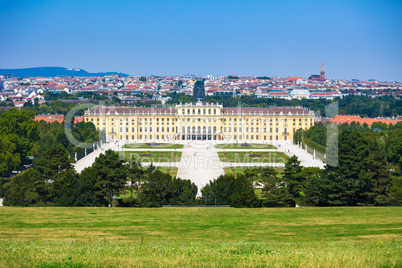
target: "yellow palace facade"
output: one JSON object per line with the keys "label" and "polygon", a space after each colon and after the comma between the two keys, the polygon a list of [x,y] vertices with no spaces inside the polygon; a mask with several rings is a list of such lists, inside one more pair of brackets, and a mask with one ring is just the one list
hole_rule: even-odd
{"label": "yellow palace facade", "polygon": [[105,132],[107,140],[224,140],[241,140],[260,141],[291,140],[295,131],[301,128],[306,130],[314,124],[314,112],[301,107],[269,107],[265,108],[257,107],[224,107],[220,104],[210,103],[199,102],[180,104],[170,107],[96,107],[85,112],[84,118],[85,122],[92,122],[98,130]]}

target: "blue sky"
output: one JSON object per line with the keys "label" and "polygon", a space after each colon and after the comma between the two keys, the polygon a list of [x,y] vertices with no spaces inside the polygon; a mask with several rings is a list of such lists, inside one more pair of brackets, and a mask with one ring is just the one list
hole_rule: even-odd
{"label": "blue sky", "polygon": [[56,66],[81,68],[90,72],[119,71],[133,75],[173,75],[190,74],[237,75],[298,76],[307,77],[311,74],[318,74],[323,60],[327,77],[343,79],[373,79],[391,81],[402,81],[402,1],[268,1],[211,1],[207,0],[199,1],[102,1],[69,0],[65,1],[37,1],[1,0],[0,5],[0,68],[17,68],[47,66]]}

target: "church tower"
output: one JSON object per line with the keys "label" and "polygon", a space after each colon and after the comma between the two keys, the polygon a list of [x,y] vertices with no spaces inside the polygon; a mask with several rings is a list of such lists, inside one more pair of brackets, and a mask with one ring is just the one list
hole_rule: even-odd
{"label": "church tower", "polygon": [[320,73],[320,80],[324,81],[325,79],[325,72],[323,63],[322,61],[322,65]]}

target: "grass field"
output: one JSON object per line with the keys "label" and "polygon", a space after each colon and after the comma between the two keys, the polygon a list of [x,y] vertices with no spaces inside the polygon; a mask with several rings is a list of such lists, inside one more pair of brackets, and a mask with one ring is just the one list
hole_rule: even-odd
{"label": "grass field", "polygon": [[285,153],[281,152],[254,152],[250,151],[246,152],[242,151],[236,152],[217,152],[221,162],[244,163],[285,163],[289,157]]}
{"label": "grass field", "polygon": [[[246,167],[242,166],[244,167],[223,167],[225,174],[232,174],[236,175],[238,173],[244,173],[244,170],[252,167]],[[275,167],[275,169],[278,173],[278,177],[281,178],[282,176],[283,171],[284,173],[284,168],[282,167]]]}
{"label": "grass field", "polygon": [[133,157],[138,160],[142,162],[179,162],[181,158],[182,152],[172,151],[125,151],[123,152],[119,152],[119,155],[124,155],[124,156],[127,160],[132,158]]}
{"label": "grass field", "polygon": [[131,144],[127,144],[123,146],[122,147],[122,148],[135,149],[179,149],[183,148],[183,146],[182,144],[164,143],[133,143]]}
{"label": "grass field", "polygon": [[209,267],[213,266],[228,267],[238,266],[281,267],[402,267],[402,207],[324,208],[237,209],[231,208],[160,208],[156,209],[102,208],[17,208],[1,207],[0,215],[0,267],[113,267],[154,266]]}
{"label": "grass field", "polygon": [[221,144],[215,145],[215,148],[220,149],[249,149],[247,150],[254,149],[276,149],[276,147],[272,145],[266,144],[256,144],[252,143],[248,144],[249,143],[232,143],[228,144]]}
{"label": "grass field", "polygon": [[177,175],[178,168],[176,167],[157,167],[159,171],[160,170],[162,172],[169,174],[174,177],[174,176],[178,176]]}

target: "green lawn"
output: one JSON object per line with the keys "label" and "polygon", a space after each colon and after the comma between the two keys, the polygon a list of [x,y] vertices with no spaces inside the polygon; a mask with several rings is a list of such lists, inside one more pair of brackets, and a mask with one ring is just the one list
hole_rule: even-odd
{"label": "green lawn", "polygon": [[262,197],[262,190],[264,189],[260,188],[254,188],[254,191],[255,193],[258,197],[259,198],[261,199]]}
{"label": "green lawn", "polygon": [[222,149],[249,149],[247,150],[254,149],[276,149],[276,147],[272,145],[267,144],[263,144],[245,143],[232,143],[228,144],[219,144],[215,146],[215,148]]}
{"label": "green lawn", "polygon": [[[241,166],[243,167],[223,167],[225,174],[231,174],[244,173],[244,170],[252,167],[247,167]],[[284,169],[283,167],[275,167],[275,169],[278,173],[278,177],[281,178],[283,173]]]}
{"label": "green lawn", "polygon": [[242,151],[236,152],[217,152],[221,162],[244,163],[285,163],[289,157],[285,153],[281,152],[254,152],[250,151],[246,152]]}
{"label": "green lawn", "polygon": [[176,167],[157,167],[159,171],[160,170],[162,172],[167,173],[174,177],[174,176],[178,176],[177,175],[178,168]]}
{"label": "green lawn", "polygon": [[181,158],[182,153],[177,151],[125,151],[121,152],[120,150],[119,155],[123,156],[127,159],[131,159],[133,157],[138,160],[142,162],[179,162]]}
{"label": "green lawn", "polygon": [[19,208],[1,207],[0,212],[0,267],[131,267],[136,266],[149,267],[154,266],[207,267],[215,266],[224,267],[255,267],[402,267],[402,207],[292,208],[235,209],[231,208],[158,208],[154,209],[126,208]]}
{"label": "green lawn", "polygon": [[179,149],[183,148],[183,146],[182,144],[164,143],[134,143],[130,144],[127,144],[122,146],[122,148],[135,149]]}

